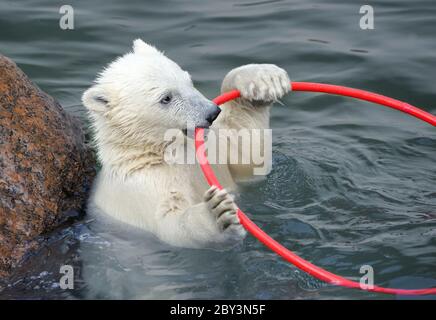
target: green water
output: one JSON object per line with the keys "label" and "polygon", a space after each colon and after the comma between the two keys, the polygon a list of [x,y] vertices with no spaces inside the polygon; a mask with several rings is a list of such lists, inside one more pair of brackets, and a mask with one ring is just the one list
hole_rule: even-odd
{"label": "green water", "polygon": [[[211,98],[218,94],[221,81],[228,70],[243,64],[264,62],[277,64],[287,70],[293,80],[322,82],[350,86],[377,92],[409,102],[436,114],[436,5],[434,1],[371,1],[375,11],[375,30],[360,30],[360,1],[235,1],[73,1],[75,30],[62,30],[59,26],[59,7],[65,3],[56,1],[16,1],[2,0],[0,4],[0,52],[11,58],[43,89],[60,101],[64,108],[87,123],[80,96],[104,65],[130,49],[133,40],[138,37],[155,45],[190,72],[198,89]],[[374,269],[376,283],[383,286],[410,288],[436,286],[436,132],[433,127],[398,112],[362,102],[317,94],[292,93],[273,109],[272,117],[274,165],[268,180],[243,187],[238,201],[242,209],[277,240],[307,259],[331,271],[358,280],[360,265],[371,265]],[[0,293],[0,298],[258,298],[266,299],[396,298],[327,286],[290,266],[249,236],[240,248],[225,252],[174,249],[137,234],[104,228],[82,220],[49,236],[48,245],[17,272]],[[75,290],[63,290],[58,287],[59,267],[64,264],[74,265],[76,272]]]}

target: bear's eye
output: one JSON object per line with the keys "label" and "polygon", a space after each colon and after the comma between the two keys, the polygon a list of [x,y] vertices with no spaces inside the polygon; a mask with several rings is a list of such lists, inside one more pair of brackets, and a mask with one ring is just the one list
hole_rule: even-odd
{"label": "bear's eye", "polygon": [[165,104],[167,104],[171,102],[172,98],[173,97],[169,94],[165,95],[161,100],[160,103]]}

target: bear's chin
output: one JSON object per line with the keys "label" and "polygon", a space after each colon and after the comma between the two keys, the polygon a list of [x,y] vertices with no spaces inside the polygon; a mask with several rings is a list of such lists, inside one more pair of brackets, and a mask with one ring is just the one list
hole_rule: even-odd
{"label": "bear's chin", "polygon": [[182,129],[183,134],[188,137],[194,137],[195,130],[200,128],[203,129],[209,129],[211,125],[212,124],[207,124],[209,125],[201,125],[197,126],[194,128],[186,128]]}

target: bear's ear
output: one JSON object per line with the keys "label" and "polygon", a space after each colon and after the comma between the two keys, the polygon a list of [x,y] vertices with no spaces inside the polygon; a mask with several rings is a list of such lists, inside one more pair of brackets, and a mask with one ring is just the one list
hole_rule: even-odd
{"label": "bear's ear", "polygon": [[160,54],[160,51],[158,50],[153,46],[146,43],[143,40],[139,39],[135,39],[133,43],[133,51],[136,53],[155,54]]}
{"label": "bear's ear", "polygon": [[82,104],[90,110],[95,112],[102,113],[108,110],[110,102],[109,96],[104,89],[98,86],[93,86],[84,92],[82,99]]}

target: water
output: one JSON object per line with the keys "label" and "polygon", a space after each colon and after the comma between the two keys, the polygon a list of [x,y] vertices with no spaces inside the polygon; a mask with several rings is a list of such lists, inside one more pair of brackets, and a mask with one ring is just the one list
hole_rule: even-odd
{"label": "water", "polygon": [[[50,1],[18,1],[2,0],[0,7],[0,52],[10,57],[44,90],[59,100],[67,110],[87,123],[80,97],[102,66],[129,49],[133,40],[139,37],[154,44],[191,73],[196,85],[206,96],[213,97],[218,94],[221,81],[228,70],[242,64],[263,62],[274,63],[286,69],[294,80],[333,83],[375,91],[417,105],[435,114],[436,34],[436,6],[433,1],[372,1],[375,11],[375,30],[365,31],[359,28],[359,4],[348,1],[200,1],[132,1],[128,3],[112,1],[74,1],[75,30],[65,31],[59,28],[59,6]],[[357,280],[360,266],[368,264],[374,268],[376,284],[407,288],[436,286],[436,132],[432,127],[398,112],[359,101],[317,94],[295,93],[287,96],[273,111],[274,161],[273,170],[266,180],[242,187],[238,204],[267,232],[286,246],[311,261],[329,270]],[[86,217],[47,236],[47,244],[20,269],[1,289],[0,298],[229,298],[295,299],[366,298],[384,299],[393,297],[327,286],[290,266],[249,236],[241,247],[223,252],[171,248],[142,234],[93,224]],[[75,290],[59,289],[59,267],[64,264],[74,265],[76,273]]]}

